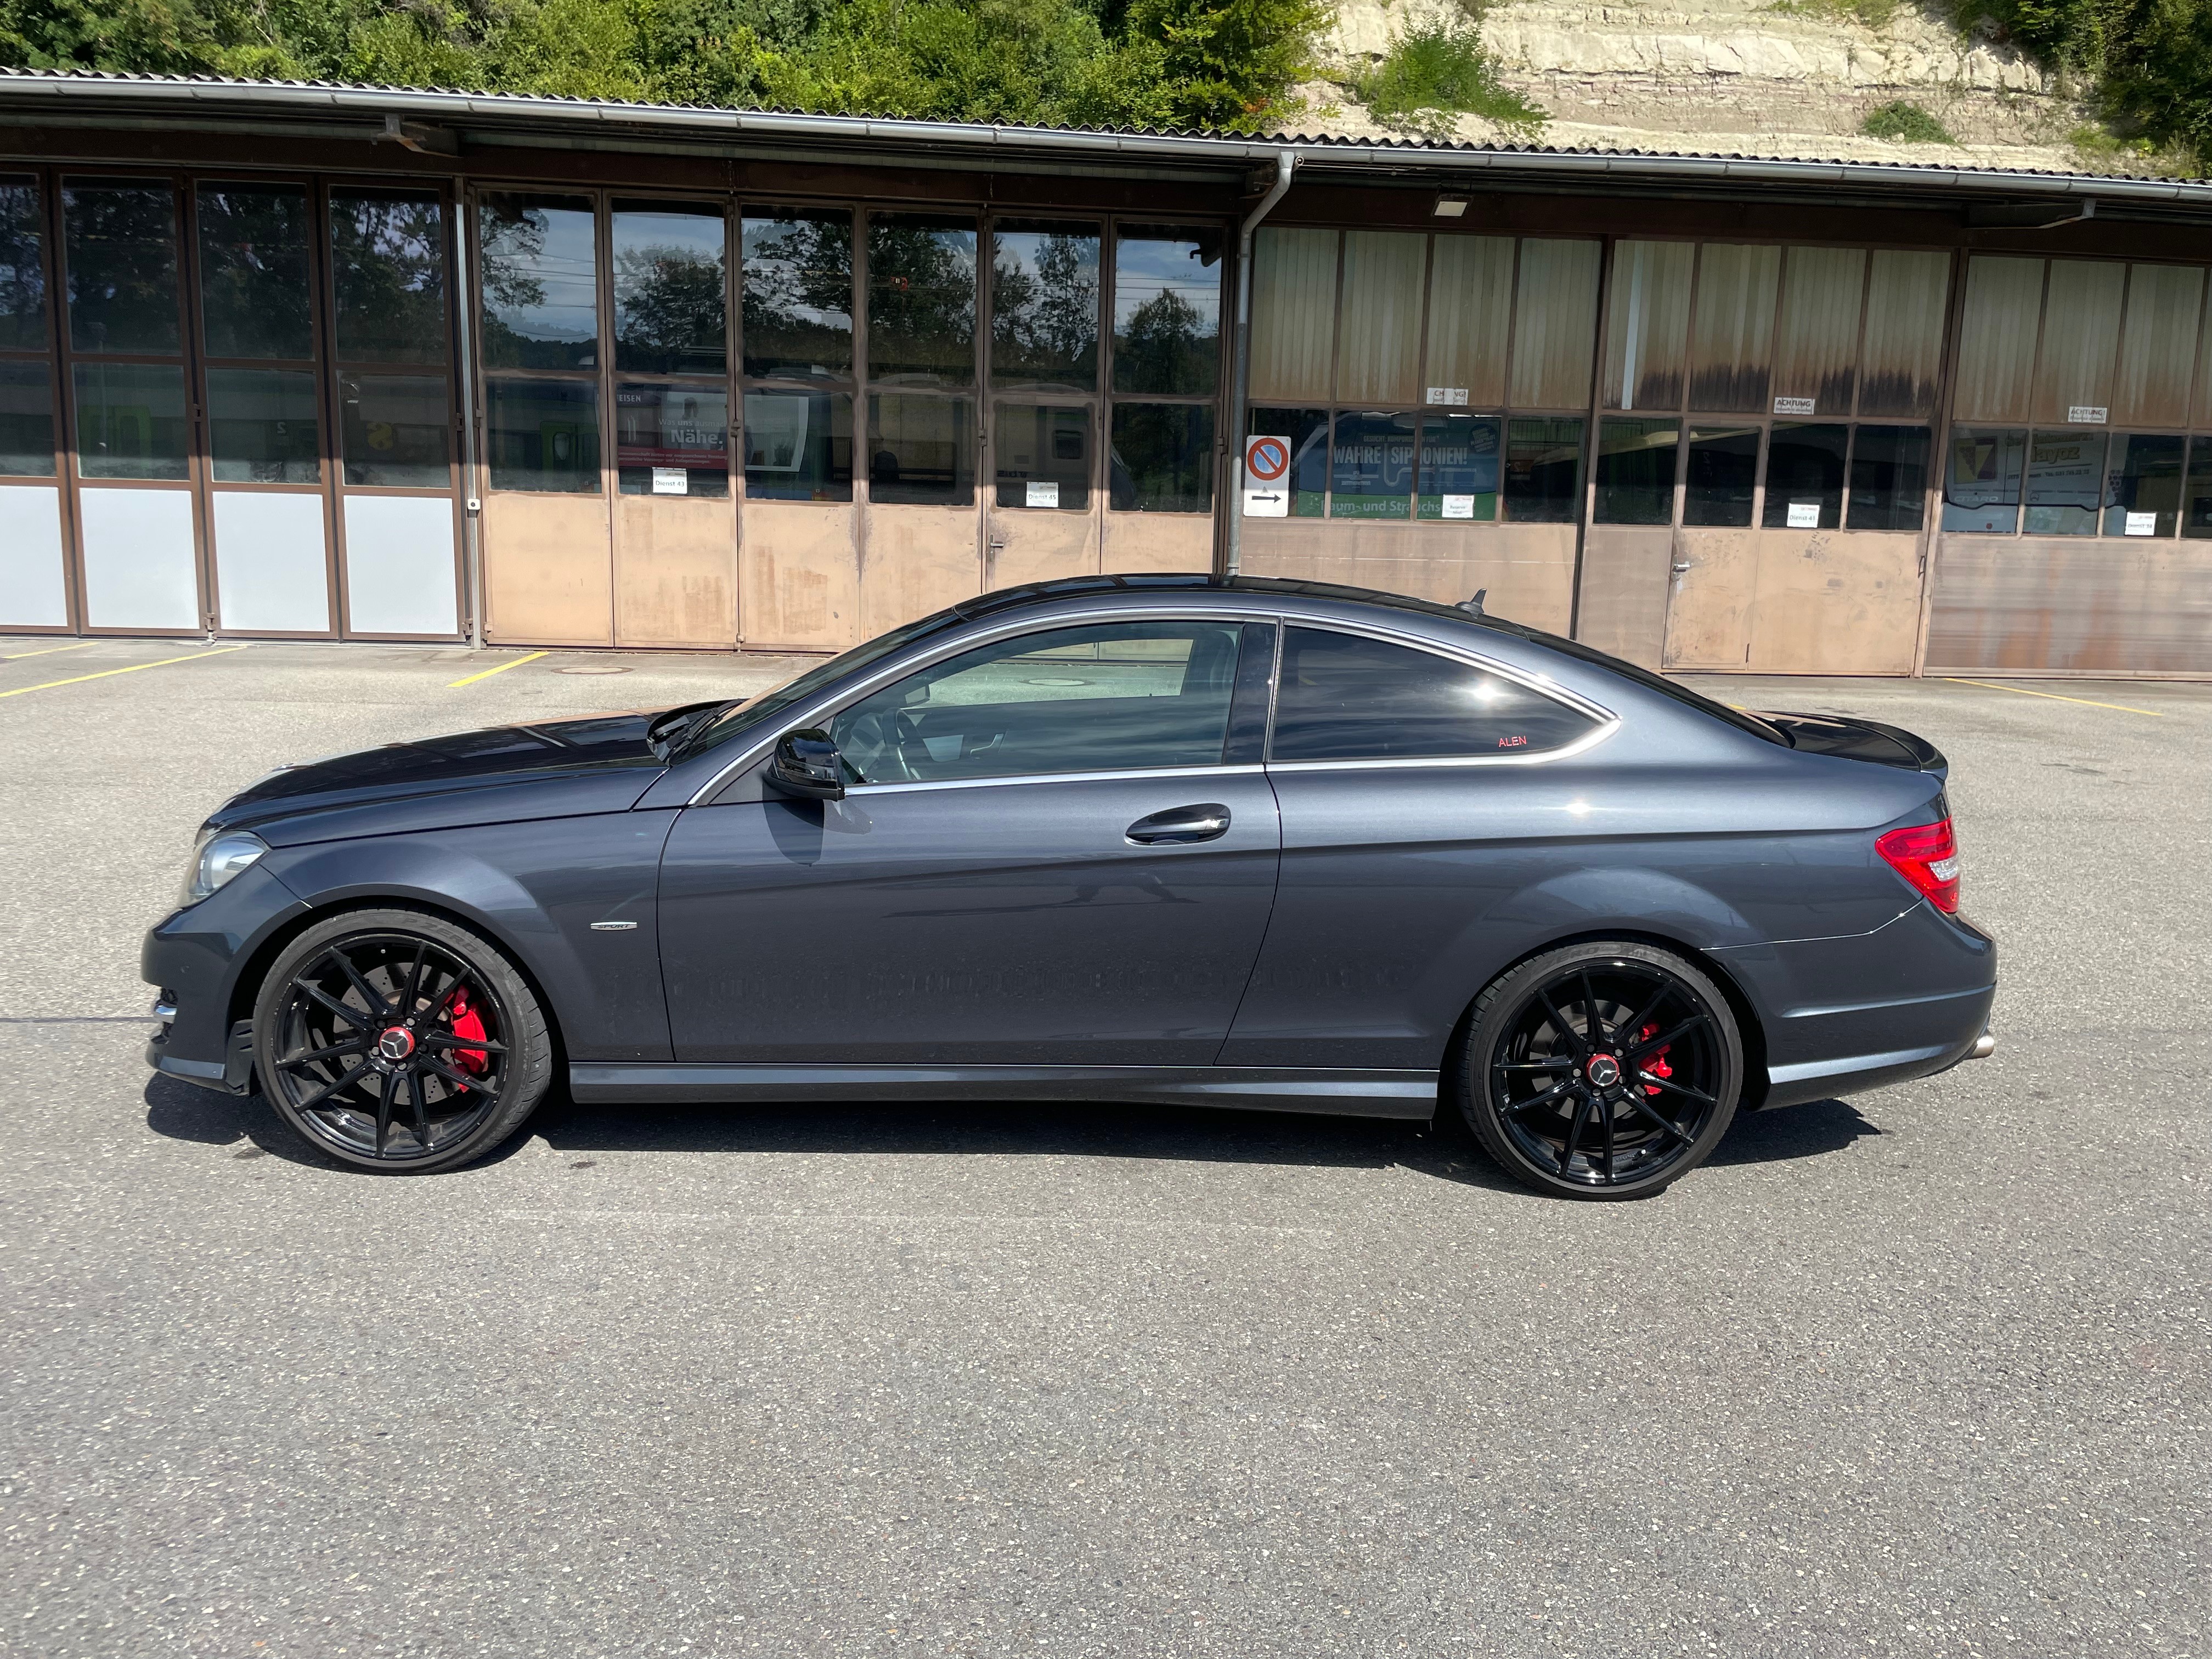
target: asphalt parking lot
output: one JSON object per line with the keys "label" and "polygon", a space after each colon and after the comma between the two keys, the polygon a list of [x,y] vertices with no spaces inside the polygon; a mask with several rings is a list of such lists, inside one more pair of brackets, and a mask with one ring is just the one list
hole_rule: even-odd
{"label": "asphalt parking lot", "polygon": [[1709,681],[1747,705],[1859,712],[1919,730],[1951,756],[1970,913],[2002,943],[1997,1055],[1923,1084],[1741,1121],[1711,1164],[1650,1202],[1576,1206],[1510,1186],[1456,1137],[1402,1124],[1110,1108],[549,1109],[495,1161],[448,1176],[401,1181],[349,1174],[297,1151],[265,1109],[149,1078],[138,936],[167,907],[200,817],[276,761],[504,720],[743,694],[783,675],[772,659],[52,640],[1,641],[0,1098],[11,1151],[0,1190],[0,1653],[45,1656],[974,1656],[2179,1655],[2212,1653],[2212,686],[2027,682]]}

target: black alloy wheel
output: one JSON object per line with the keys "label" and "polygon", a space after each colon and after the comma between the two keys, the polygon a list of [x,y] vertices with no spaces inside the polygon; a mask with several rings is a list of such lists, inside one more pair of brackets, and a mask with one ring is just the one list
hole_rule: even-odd
{"label": "black alloy wheel", "polygon": [[1670,952],[1620,941],[1567,947],[1521,964],[1488,988],[1476,1004],[1462,1071],[1462,1109],[1484,1147],[1515,1176],[1546,1191],[1603,1200],[1641,1196],[1658,1191],[1704,1161],[1731,1123],[1741,1090],[1744,1065],[1741,1035],[1727,1000],[1705,974]]}
{"label": "black alloy wheel", "polygon": [[409,911],[377,911],[335,916],[308,929],[281,955],[264,981],[255,1019],[256,1065],[262,1088],[280,1115],[314,1146],[351,1164],[386,1171],[419,1172],[457,1167],[503,1141],[538,1103],[550,1079],[551,1046],[541,1009],[513,964],[482,939],[441,918]]}

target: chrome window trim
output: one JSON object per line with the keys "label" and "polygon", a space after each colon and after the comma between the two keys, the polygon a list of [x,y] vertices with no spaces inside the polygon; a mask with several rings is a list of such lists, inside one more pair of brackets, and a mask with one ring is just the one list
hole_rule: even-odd
{"label": "chrome window trim", "polygon": [[1186,778],[1259,777],[1267,770],[1261,763],[1232,765],[1168,767],[1152,769],[1019,774],[975,778],[854,784],[847,789],[847,798],[1038,783],[1074,783]]}

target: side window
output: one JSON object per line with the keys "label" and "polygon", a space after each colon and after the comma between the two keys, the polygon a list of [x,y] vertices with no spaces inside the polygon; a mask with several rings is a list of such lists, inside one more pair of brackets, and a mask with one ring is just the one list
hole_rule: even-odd
{"label": "side window", "polygon": [[866,783],[948,781],[1024,775],[1215,765],[1224,760],[1243,629],[1237,623],[1163,620],[1069,627],[1018,635],[952,657],[879,690],[834,717],[830,731],[856,781]]}
{"label": "side window", "polygon": [[1278,762],[1486,756],[1536,753],[1562,748],[1588,733],[1595,723],[1589,716],[1517,683],[1431,653],[1334,631],[1292,626],[1285,642],[1270,759]]}

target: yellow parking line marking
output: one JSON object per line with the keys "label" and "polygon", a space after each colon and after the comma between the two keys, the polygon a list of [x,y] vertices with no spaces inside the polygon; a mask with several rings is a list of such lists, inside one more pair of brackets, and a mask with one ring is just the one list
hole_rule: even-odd
{"label": "yellow parking line marking", "polygon": [[247,646],[215,648],[191,655],[139,664],[0,692],[0,699],[29,693],[172,664],[200,660],[205,658],[252,648]]}
{"label": "yellow parking line marking", "polygon": [[2164,718],[2162,711],[2155,711],[2014,687],[1976,680],[1945,677],[1946,682],[2008,691],[2017,694],[2145,715],[2154,718]]}
{"label": "yellow parking line marking", "polygon": [[0,658],[0,661],[12,661],[59,653],[89,648],[100,641],[86,641],[58,647],[44,648],[35,651],[16,653]]}
{"label": "yellow parking line marking", "polygon": [[539,650],[509,660],[482,672],[450,683],[448,690],[463,687],[505,672],[509,669],[548,656],[548,651]]}

